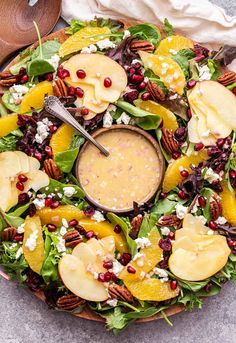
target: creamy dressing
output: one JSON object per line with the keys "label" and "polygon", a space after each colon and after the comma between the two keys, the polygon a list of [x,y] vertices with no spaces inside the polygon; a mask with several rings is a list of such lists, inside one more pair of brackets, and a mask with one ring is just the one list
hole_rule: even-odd
{"label": "creamy dressing", "polygon": [[159,185],[161,176],[159,155],[150,141],[141,134],[128,129],[116,129],[104,132],[96,137],[96,140],[110,152],[108,158],[101,154],[97,148],[90,144],[82,151],[78,165],[78,176],[82,187],[88,196],[100,205],[115,210],[122,210],[132,208],[133,202],[142,203],[150,199],[150,197]]}

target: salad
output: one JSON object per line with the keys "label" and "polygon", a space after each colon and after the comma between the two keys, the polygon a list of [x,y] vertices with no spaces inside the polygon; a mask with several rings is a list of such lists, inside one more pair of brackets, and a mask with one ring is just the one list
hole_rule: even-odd
{"label": "salad", "polygon": [[[89,22],[74,20],[59,39],[41,40],[37,27],[39,45],[22,52],[16,62],[0,74],[1,95],[0,120],[0,264],[3,268],[2,275],[27,287],[46,302],[50,307],[83,316],[85,309],[105,319],[107,328],[116,334],[135,321],[159,314],[171,325],[168,314],[171,308],[191,310],[195,307],[201,308],[205,297],[217,295],[226,281],[236,279],[236,141],[236,74],[225,67],[236,57],[236,48],[226,46],[217,51],[212,51],[175,32],[166,18],[161,31],[154,24],[142,23],[130,26],[118,21],[97,18]],[[137,203],[134,198],[132,211],[124,214],[102,211],[87,202],[85,193],[76,176],[74,166],[84,139],[69,126],[49,114],[44,108],[44,98],[50,95],[57,96],[70,113],[90,132],[97,128],[119,124],[138,127],[152,135],[158,143],[165,160],[165,172],[163,182],[154,199],[147,203]]]}

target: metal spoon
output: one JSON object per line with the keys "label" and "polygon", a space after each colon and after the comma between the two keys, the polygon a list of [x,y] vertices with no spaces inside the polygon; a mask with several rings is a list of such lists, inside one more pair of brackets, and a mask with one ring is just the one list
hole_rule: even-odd
{"label": "metal spoon", "polygon": [[71,126],[75,129],[80,132],[83,137],[88,140],[100,150],[105,156],[109,156],[109,152],[92,137],[75,119],[67,110],[56,96],[49,96],[45,98],[44,103],[46,111],[53,115],[64,122]]}

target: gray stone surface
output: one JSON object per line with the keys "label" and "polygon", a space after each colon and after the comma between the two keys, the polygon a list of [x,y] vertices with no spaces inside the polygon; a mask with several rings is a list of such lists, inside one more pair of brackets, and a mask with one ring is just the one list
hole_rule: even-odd
{"label": "gray stone surface", "polygon": [[[207,300],[204,305],[202,311],[196,310],[191,313],[183,313],[171,318],[173,323],[173,327],[168,326],[164,321],[159,321],[138,325],[134,325],[129,328],[119,336],[115,337],[110,333],[105,331],[103,324],[91,322],[82,319],[78,319],[63,313],[49,310],[47,306],[32,296],[27,290],[0,278],[0,343],[80,343],[84,342],[91,343],[99,342],[110,343],[122,341],[126,343],[143,342],[160,342],[165,343],[181,341],[185,343],[216,343],[220,342],[229,343],[236,342],[235,317],[236,297],[235,286],[232,282],[226,285],[219,296]],[[213,2],[228,9],[228,14],[236,14],[236,4],[235,0],[214,0]]]}

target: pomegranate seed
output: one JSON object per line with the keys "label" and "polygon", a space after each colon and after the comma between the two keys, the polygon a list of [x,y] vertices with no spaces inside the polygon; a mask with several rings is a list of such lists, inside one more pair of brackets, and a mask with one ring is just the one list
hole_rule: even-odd
{"label": "pomegranate seed", "polygon": [[60,67],[57,73],[58,77],[62,79],[63,79],[70,76],[70,74],[68,70],[61,68]]}
{"label": "pomegranate seed", "polygon": [[105,274],[103,273],[99,273],[98,275],[98,279],[97,280],[101,282],[104,282],[105,280]]}
{"label": "pomegranate seed", "polygon": [[69,227],[74,227],[78,225],[78,221],[75,219],[73,219],[68,222]]}
{"label": "pomegranate seed", "polygon": [[167,197],[168,193],[166,192],[161,192],[159,196],[159,199],[165,199]]}
{"label": "pomegranate seed", "polygon": [[144,76],[143,75],[133,74],[132,77],[132,81],[136,83],[140,83],[144,80]]}
{"label": "pomegranate seed", "polygon": [[175,232],[173,232],[171,231],[168,236],[169,239],[172,240],[175,238]]}
{"label": "pomegranate seed", "polygon": [[18,181],[16,184],[16,188],[21,191],[25,190],[24,189],[24,184],[23,183]]}
{"label": "pomegranate seed", "polygon": [[46,80],[51,81],[53,80],[53,73],[50,73],[46,74]]}
{"label": "pomegranate seed", "polygon": [[211,282],[208,282],[206,286],[204,288],[205,292],[208,292],[206,293],[210,292],[211,289],[213,285]]}
{"label": "pomegranate seed", "polygon": [[196,143],[194,147],[195,152],[196,151],[199,151],[203,149],[204,148],[204,144],[202,143]]}
{"label": "pomegranate seed", "polygon": [[191,80],[187,82],[187,87],[188,89],[192,89],[196,84],[196,81],[195,80]]}
{"label": "pomegranate seed", "polygon": [[52,124],[49,128],[51,134],[55,133],[57,130],[57,126],[53,125]]}
{"label": "pomegranate seed", "polygon": [[39,160],[37,161],[41,161],[42,159],[42,154],[41,153],[36,151],[34,154],[34,157],[37,159]]}
{"label": "pomegranate seed", "polygon": [[121,258],[120,263],[125,266],[129,263],[131,259],[131,255],[128,253],[123,253]]}
{"label": "pomegranate seed", "polygon": [[185,200],[187,198],[187,194],[182,190],[181,189],[178,193],[178,197],[183,200]]}
{"label": "pomegranate seed", "polygon": [[225,142],[225,139],[221,138],[219,138],[216,143],[219,148],[222,148]]}
{"label": "pomegranate seed", "polygon": [[235,245],[235,242],[233,240],[229,239],[227,241],[229,247],[231,247]]}
{"label": "pomegranate seed", "polygon": [[95,231],[89,230],[91,231],[87,231],[85,236],[86,236],[87,239],[90,239],[96,236],[94,232]]}
{"label": "pomegranate seed", "polygon": [[235,86],[232,90],[233,94],[235,94],[236,96],[236,88]]}
{"label": "pomegranate seed", "polygon": [[211,185],[212,189],[213,189],[217,192],[222,192],[223,190],[223,189],[219,181],[217,180],[215,181],[213,181]]}
{"label": "pomegranate seed", "polygon": [[190,108],[187,110],[187,115],[190,120],[192,117],[192,112]]}
{"label": "pomegranate seed", "polygon": [[56,208],[60,205],[60,201],[56,200],[53,200],[52,204],[50,206],[51,209],[55,209]]}
{"label": "pomegranate seed", "polygon": [[145,83],[147,82],[142,81],[144,82],[141,82],[138,86],[139,91],[140,90],[144,90],[145,89],[147,84]]}
{"label": "pomegranate seed", "polygon": [[28,179],[28,177],[22,174],[18,175],[18,180],[23,183],[27,181]]}
{"label": "pomegranate seed", "polygon": [[53,202],[52,198],[45,198],[45,205],[46,207],[50,207],[51,206]]}
{"label": "pomegranate seed", "polygon": [[171,156],[174,160],[176,160],[181,156],[181,152],[177,151],[178,152],[174,152]]}
{"label": "pomegranate seed", "polygon": [[86,72],[84,70],[80,69],[78,70],[77,70],[76,74],[78,78],[83,79],[86,77]]}
{"label": "pomegranate seed", "polygon": [[111,273],[111,279],[115,282],[117,282],[119,280],[117,276],[115,275],[117,274]]}
{"label": "pomegranate seed", "polygon": [[125,101],[129,102],[130,103],[134,103],[132,102],[138,98],[138,91],[136,90],[134,90],[126,93],[125,93],[123,97]]}
{"label": "pomegranate seed", "polygon": [[165,238],[167,239],[160,239],[158,245],[159,243],[159,246],[162,250],[163,248],[163,251],[169,252],[173,249],[172,248],[171,242],[169,238]]}
{"label": "pomegranate seed", "polygon": [[89,114],[89,110],[86,108],[82,108],[81,111],[81,115],[84,116],[88,115]]}
{"label": "pomegranate seed", "polygon": [[210,229],[215,230],[219,229],[218,228],[218,225],[212,220],[211,220],[208,225]]}
{"label": "pomegranate seed", "polygon": [[28,76],[26,74],[22,76],[20,82],[21,84],[25,84],[28,80]]}
{"label": "pomegranate seed", "polygon": [[107,76],[104,80],[104,87],[108,88],[112,86],[112,80],[108,77]]}
{"label": "pomegranate seed", "polygon": [[52,157],[53,155],[52,148],[50,146],[46,146],[45,149],[45,151],[48,156],[48,157]]}
{"label": "pomegranate seed", "polygon": [[132,274],[135,274],[136,273],[136,269],[131,266],[128,266],[127,269],[128,272]]}
{"label": "pomegranate seed", "polygon": [[162,128],[164,124],[164,122],[162,118],[160,119],[159,128]]}
{"label": "pomegranate seed", "polygon": [[82,98],[84,96],[84,92],[80,87],[76,87],[75,90],[75,96],[80,97],[78,98]]}
{"label": "pomegranate seed", "polygon": [[187,136],[187,131],[185,127],[180,127],[177,129],[176,130],[174,134],[175,139],[179,142],[184,142]]}
{"label": "pomegranate seed", "polygon": [[75,87],[71,86],[68,88],[68,95],[73,96],[75,95]]}
{"label": "pomegranate seed", "polygon": [[22,193],[18,195],[18,204],[22,205],[26,204],[29,200],[30,198],[28,194],[26,193]]}
{"label": "pomegranate seed", "polygon": [[140,62],[134,62],[136,63],[132,63],[133,68],[138,69],[140,69],[142,65],[141,64]]}
{"label": "pomegranate seed", "polygon": [[85,216],[90,217],[94,215],[95,213],[95,211],[93,207],[89,206],[87,206],[84,210],[84,212]]}
{"label": "pomegranate seed", "polygon": [[180,171],[180,175],[185,178],[189,176],[189,174],[188,170],[187,170],[183,169],[185,170]]}
{"label": "pomegranate seed", "polygon": [[205,207],[206,205],[206,199],[202,196],[201,195],[198,199],[198,202],[201,207]]}
{"label": "pomegranate seed", "polygon": [[58,229],[57,228],[54,224],[48,224],[46,225],[47,227],[49,232],[54,232]]}
{"label": "pomegranate seed", "polygon": [[22,242],[24,238],[24,236],[22,235],[15,235],[14,240],[19,241],[17,242]]}
{"label": "pomegranate seed", "polygon": [[35,205],[33,204],[32,203],[29,207],[28,212],[29,216],[32,217],[36,214],[37,210]]}
{"label": "pomegranate seed", "polygon": [[118,234],[123,230],[121,228],[120,225],[117,224],[114,228],[114,232]]}
{"label": "pomegranate seed", "polygon": [[230,170],[229,173],[230,178],[235,179],[236,177],[236,172],[234,170]]}
{"label": "pomegranate seed", "polygon": [[111,274],[108,270],[107,272],[105,272],[104,276],[104,280],[105,282],[109,282],[111,279]]}
{"label": "pomegranate seed", "polygon": [[177,281],[175,280],[171,280],[170,286],[172,290],[176,290],[177,286]]}
{"label": "pomegranate seed", "polygon": [[132,75],[135,73],[135,68],[131,67],[128,69],[129,74]]}
{"label": "pomegranate seed", "polygon": [[113,266],[113,262],[112,261],[108,261],[103,263],[103,267],[106,269],[111,269]]}
{"label": "pomegranate seed", "polygon": [[142,100],[145,101],[149,100],[151,98],[151,94],[148,92],[146,92],[142,94],[141,97]]}

